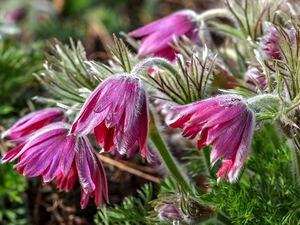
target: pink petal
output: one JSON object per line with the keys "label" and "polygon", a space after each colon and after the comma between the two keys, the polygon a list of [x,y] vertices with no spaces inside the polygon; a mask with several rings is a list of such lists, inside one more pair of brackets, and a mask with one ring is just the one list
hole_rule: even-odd
{"label": "pink petal", "polygon": [[76,150],[77,152],[78,145],[73,135],[68,135],[66,141],[64,145],[63,156],[60,161],[60,167],[63,175],[66,177],[72,167],[74,160]]}
{"label": "pink petal", "polygon": [[[222,176],[223,178],[223,176],[226,172],[228,175],[228,170],[230,170],[231,166],[232,168],[233,162],[232,160],[224,160],[222,163],[222,165],[218,171],[217,173],[218,181],[219,181]],[[226,180],[229,180],[228,176],[226,176]]]}
{"label": "pink petal", "polygon": [[64,113],[61,109],[57,108],[49,108],[41,110],[30,113],[22,118],[18,121],[9,129],[5,132],[3,133],[2,137],[10,138],[14,139],[19,138],[32,132],[50,123],[65,120]]}
{"label": "pink petal", "polygon": [[76,153],[76,164],[78,175],[79,181],[81,185],[81,186],[85,192],[86,193],[92,192],[95,188],[95,184],[93,182],[92,175],[94,171],[95,165],[95,160],[93,159],[92,152],[92,148],[89,143],[86,139],[86,137],[80,137],[78,140],[78,150]]}
{"label": "pink petal", "polygon": [[140,152],[141,156],[148,159],[148,161],[150,160],[150,156],[148,155],[148,151],[146,145],[147,140],[148,136],[149,119],[147,118],[149,117],[148,112],[148,103],[146,102],[145,101],[142,107],[140,120],[141,124],[139,132],[138,143],[140,148]]}
{"label": "pink petal", "polygon": [[63,190],[70,191],[73,187],[77,179],[77,173],[75,164],[73,164],[68,174],[66,175],[65,175],[62,173],[59,174],[56,178],[56,182],[57,186],[61,191]]}
{"label": "pink petal", "polygon": [[107,152],[111,150],[114,146],[114,138],[115,128],[107,128],[105,124],[105,122],[103,122],[96,126],[94,130],[97,143]]}
{"label": "pink petal", "polygon": [[20,145],[14,148],[5,154],[3,158],[1,160],[2,163],[14,161],[12,160],[16,159],[16,155],[18,155],[18,154],[22,149],[26,143],[21,143]]}

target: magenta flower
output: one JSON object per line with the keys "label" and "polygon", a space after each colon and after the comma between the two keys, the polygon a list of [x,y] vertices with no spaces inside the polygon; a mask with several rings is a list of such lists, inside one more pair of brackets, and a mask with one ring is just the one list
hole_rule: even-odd
{"label": "magenta flower", "polygon": [[46,125],[54,122],[65,121],[67,120],[64,114],[63,110],[62,110],[58,108],[46,108],[48,109],[43,109],[38,111],[32,112],[28,114],[15,123],[14,125],[2,134],[2,138],[16,139],[27,135],[37,130]]}
{"label": "magenta flower", "polygon": [[179,112],[179,116],[169,124],[170,127],[183,129],[183,136],[191,139],[196,137],[198,133],[200,133],[200,137],[197,143],[199,150],[206,145],[212,145],[210,156],[211,163],[214,164],[219,158],[223,157],[222,161],[223,163],[217,175],[219,179],[226,173],[226,179],[233,183],[238,177],[239,172],[247,156],[253,134],[255,123],[255,116],[253,111],[249,109],[241,97],[234,95],[220,95],[202,101],[182,106],[174,107],[175,110]]}
{"label": "magenta flower", "polygon": [[81,188],[81,203],[82,208],[86,207],[90,196],[95,197],[94,202],[99,207],[101,203],[101,196],[103,191],[106,201],[107,199],[107,184],[104,170],[102,165],[93,151],[88,139],[84,136],[77,136],[68,134],[71,127],[70,125],[62,122],[59,122],[50,124],[39,130],[32,135],[24,142],[7,153],[2,160],[3,163],[12,161],[18,158],[18,162],[15,166],[18,172],[24,176],[29,177],[41,176],[43,183],[48,183],[55,179],[58,187],[62,190],[71,190],[78,177]]}
{"label": "magenta flower", "polygon": [[124,154],[130,150],[133,145],[137,142],[139,146],[141,155],[144,157],[150,157],[147,154],[146,142],[148,133],[148,101],[146,92],[142,85],[141,80],[137,77],[132,76],[128,74],[119,74],[108,78],[99,85],[89,97],[86,101],[81,110],[71,129],[71,133],[78,135],[86,135],[94,129],[94,132],[96,139],[100,146],[102,146],[105,151],[109,151],[116,149],[122,154]]}
{"label": "magenta flower", "polygon": [[182,10],[148,24],[129,33],[130,36],[137,38],[141,38],[141,42],[140,47],[138,51],[138,57],[143,57],[147,55],[151,55],[165,58],[171,61],[175,60],[175,50],[169,44],[174,44],[173,37],[176,36],[179,38],[184,35],[189,38],[192,42],[196,42],[198,27],[196,21],[194,20],[197,15],[194,11],[190,10]]}

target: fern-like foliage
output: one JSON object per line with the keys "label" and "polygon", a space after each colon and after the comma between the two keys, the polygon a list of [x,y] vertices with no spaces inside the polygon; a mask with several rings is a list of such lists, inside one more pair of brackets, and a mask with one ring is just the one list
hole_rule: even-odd
{"label": "fern-like foliage", "polygon": [[117,205],[112,207],[104,207],[96,214],[95,219],[95,224],[114,225],[137,225],[148,224],[146,217],[150,207],[149,202],[152,198],[153,192],[152,186],[149,184],[145,184],[142,189],[137,191],[138,195],[137,197],[126,197],[121,205]]}
{"label": "fern-like foliage", "polygon": [[199,194],[200,199],[210,205],[213,205],[224,212],[233,224],[270,224],[274,225],[287,224],[297,224],[300,219],[300,206],[299,202],[300,192],[298,186],[295,186],[292,175],[290,172],[290,161],[291,155],[290,150],[277,135],[273,127],[266,123],[265,127],[256,132],[252,147],[252,152],[247,163],[247,168],[244,172],[245,175],[241,178],[241,182],[232,185],[225,182],[217,183],[215,179],[210,182],[211,191],[203,195]]}

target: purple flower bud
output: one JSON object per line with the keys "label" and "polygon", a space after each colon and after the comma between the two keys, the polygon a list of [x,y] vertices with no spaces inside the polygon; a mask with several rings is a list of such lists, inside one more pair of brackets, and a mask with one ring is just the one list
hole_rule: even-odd
{"label": "purple flower bud", "polygon": [[197,15],[194,11],[190,10],[182,10],[148,24],[129,33],[130,36],[137,38],[141,38],[141,42],[140,47],[138,51],[138,57],[143,57],[147,55],[151,55],[165,58],[171,61],[175,60],[175,50],[169,44],[174,44],[173,39],[174,36],[181,37],[184,35],[189,38],[192,42],[196,42],[198,28],[197,24],[194,20]]}
{"label": "purple flower bud", "polygon": [[227,171],[226,175],[226,179],[233,183],[238,177],[239,172],[247,156],[250,147],[250,143],[252,138],[255,124],[255,116],[253,111],[249,109],[241,97],[234,95],[220,95],[208,99],[187,105],[175,107],[173,108],[179,112],[179,116],[168,125],[173,128],[179,128],[183,129],[182,135],[191,139],[195,138],[200,132],[200,138],[198,141],[198,149],[200,149],[206,145],[213,145],[210,156],[211,163],[214,164],[221,156],[223,164],[218,173],[218,179]]}
{"label": "purple flower bud", "polygon": [[[263,56],[264,57],[269,60],[274,59],[278,59],[278,60],[282,59],[282,54],[280,49],[279,46],[282,41],[281,38],[282,38],[277,30],[273,27],[268,27],[265,32],[265,35],[261,38],[260,43],[260,50]],[[292,45],[295,39],[295,32],[292,30],[285,29],[284,31],[287,33],[289,40],[291,43]]]}
{"label": "purple flower bud", "polygon": [[245,76],[245,81],[247,85],[251,90],[256,91],[257,88],[263,89],[265,88],[267,83],[266,82],[266,77],[262,74],[260,72],[257,68],[253,67],[251,67],[246,71]]}
{"label": "purple flower bud", "polygon": [[174,204],[162,204],[155,208],[156,212],[157,210],[158,215],[157,215],[160,221],[165,222],[173,223],[173,221],[183,221],[185,217],[185,215],[179,210],[178,209]]}
{"label": "purple flower bud", "polygon": [[[201,204],[198,200],[191,197],[188,197],[184,195],[180,196],[176,196],[169,198],[156,200],[151,203],[155,205],[154,209],[157,213],[156,217],[160,222],[174,224],[194,224],[206,221],[213,217],[215,211],[210,207],[206,205]],[[155,217],[150,217],[155,219]]]}
{"label": "purple flower bud", "polygon": [[54,122],[58,122],[60,121],[64,122],[68,119],[64,116],[64,111],[58,108],[46,108],[48,109],[43,109],[38,111],[32,112],[28,114],[15,123],[14,125],[2,134],[2,138],[16,139],[19,138],[23,137],[39,129],[44,126]]}
{"label": "purple flower bud", "polygon": [[8,24],[12,24],[16,23],[20,21],[25,17],[26,13],[26,11],[24,7],[19,7],[17,8],[9,9],[4,12],[4,22]]}
{"label": "purple flower bud", "polygon": [[25,141],[7,153],[2,159],[2,163],[10,162],[18,158],[18,162],[15,166],[18,172],[24,176],[29,177],[41,176],[43,183],[48,183],[56,178],[56,183],[60,190],[71,190],[78,177],[81,188],[81,203],[82,208],[85,208],[89,200],[89,196],[93,196],[95,204],[100,208],[102,191],[106,200],[108,199],[107,194],[107,184],[104,170],[102,165],[95,154],[89,141],[86,136],[80,136],[80,137],[69,134],[70,125],[62,122],[58,122],[47,125],[36,132]]}
{"label": "purple flower bud", "polygon": [[126,74],[119,74],[108,78],[99,85],[89,97],[86,101],[81,110],[71,129],[71,133],[78,135],[86,135],[93,129],[98,143],[106,151],[110,151],[116,148],[121,154],[124,154],[130,150],[134,145],[137,142],[139,146],[141,155],[144,157],[148,157],[146,143],[148,132],[148,101],[147,94],[139,78]]}

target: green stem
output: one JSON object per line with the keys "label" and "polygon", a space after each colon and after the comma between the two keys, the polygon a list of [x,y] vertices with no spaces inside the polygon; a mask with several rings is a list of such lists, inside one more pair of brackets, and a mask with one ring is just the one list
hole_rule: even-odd
{"label": "green stem", "polygon": [[280,106],[281,102],[281,100],[278,95],[272,94],[263,94],[261,95],[257,95],[253,97],[248,98],[246,101],[247,105],[251,108],[256,112],[260,112],[262,108],[263,105],[267,105],[268,107],[270,106],[274,108],[278,108]]}
{"label": "green stem", "polygon": [[155,146],[160,156],[169,172],[181,185],[185,190],[187,192],[192,194],[192,190],[186,176],[182,173],[182,168],[177,164],[175,159],[171,154],[163,140],[157,128],[153,114],[150,111],[150,121],[149,132],[149,136],[151,140]]}
{"label": "green stem", "polygon": [[205,11],[197,16],[194,20],[194,21],[199,22],[213,18],[220,17],[230,17],[232,16],[231,12],[227,9],[223,8],[218,8],[220,9],[212,9]]}
{"label": "green stem", "polygon": [[138,76],[141,74],[150,67],[156,65],[156,66],[160,66],[166,69],[173,75],[178,76],[176,77],[181,76],[175,68],[173,64],[172,64],[167,60],[163,58],[155,57],[151,57],[143,60],[139,63],[131,70],[131,74],[137,76]]}
{"label": "green stem", "polygon": [[299,187],[300,183],[300,139],[299,135],[296,129],[296,134],[293,140],[293,145],[294,145],[292,149],[292,170],[294,181],[294,185],[295,187]]}

